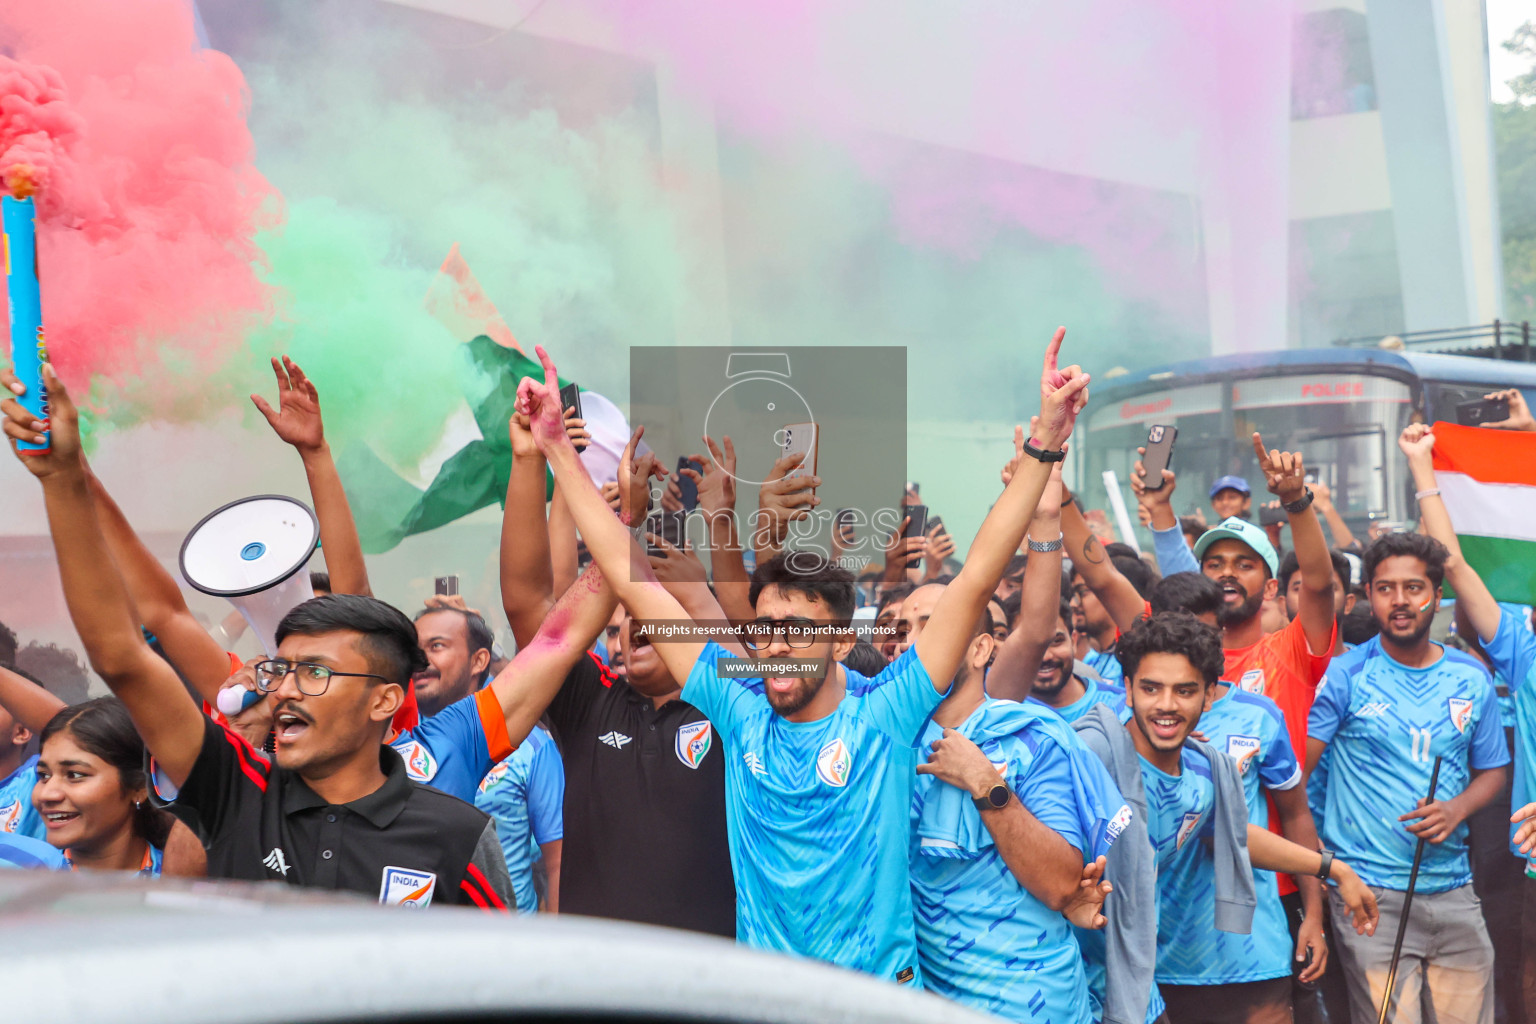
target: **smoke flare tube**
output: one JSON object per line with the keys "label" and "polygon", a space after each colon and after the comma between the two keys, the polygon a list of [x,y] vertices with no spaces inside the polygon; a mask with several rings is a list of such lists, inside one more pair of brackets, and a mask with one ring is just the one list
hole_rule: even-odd
{"label": "smoke flare tube", "polygon": [[[48,360],[42,317],[36,255],[35,204],[31,197],[19,198],[6,195],[0,198],[0,213],[3,217],[3,242],[10,328],[10,349],[14,372],[27,391],[18,401],[38,420],[46,422],[50,413],[46,386],[42,380],[41,365]],[[45,431],[42,443],[16,441],[16,447],[22,454],[45,452],[51,447]]]}

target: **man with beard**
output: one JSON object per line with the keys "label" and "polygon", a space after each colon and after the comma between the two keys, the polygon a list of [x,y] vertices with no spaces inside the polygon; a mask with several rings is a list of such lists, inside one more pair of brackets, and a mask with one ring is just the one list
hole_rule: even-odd
{"label": "man with beard", "polygon": [[[983,522],[964,567],[942,594],[918,639],[866,693],[850,693],[839,660],[852,645],[853,575],[811,552],[786,551],[755,568],[748,597],[757,617],[745,627],[753,659],[735,658],[722,646],[695,635],[655,645],[674,678],[687,678],[682,697],[706,713],[725,746],[732,864],[736,880],[738,937],[747,944],[820,959],[902,983],[922,984],[912,913],[907,843],[918,739],[925,722],[945,694],[1001,576],[1015,550],[1087,396],[1088,377],[1077,367],[1056,367],[1064,329],[1058,329],[1046,352],[1041,378],[1041,424],[1027,458]],[[525,379],[519,384],[519,406],[560,482],[578,527],[632,614],[648,623],[683,620],[689,612],[661,587],[626,528],[614,520],[561,427],[557,370],[541,347],[545,381]]]}
{"label": "man with beard", "polygon": [[[1509,761],[1491,676],[1474,657],[1429,641],[1449,552],[1439,541],[1417,534],[1385,534],[1366,549],[1363,558],[1368,600],[1380,634],[1334,661],[1310,715],[1309,769],[1326,753],[1330,759],[1320,831],[1324,842],[1355,864],[1368,884],[1379,888],[1384,928],[1373,938],[1336,933],[1355,1021],[1376,1018],[1419,839],[1426,840],[1397,980],[1387,1013],[1396,1021],[1417,1024],[1426,994],[1438,1021],[1489,1024],[1494,1017],[1493,950],[1472,884],[1465,819],[1499,796]],[[1435,799],[1427,800],[1435,759],[1441,758]]]}
{"label": "man with beard", "polygon": [[[546,711],[558,739],[565,777],[564,820],[558,896],[560,913],[612,918],[728,936],[736,935],[735,891],[727,841],[724,755],[712,723],[698,708],[680,698],[682,687],[634,618],[615,600],[607,649],[622,673],[612,674],[594,653],[575,662]],[[535,638],[552,604],[551,533],[544,509],[547,461],[530,434],[525,417],[517,415],[509,425],[513,454],[500,553],[504,608],[519,646]],[[634,523],[644,519],[650,483],[658,468],[654,454],[636,455],[642,427],[631,438],[619,466],[620,518]],[[668,583],[671,593],[702,618],[724,618],[701,579],[689,584]],[[704,466],[705,494],[726,471],[713,457]],[[662,562],[699,566],[698,560],[670,553]]]}
{"label": "man with beard", "polygon": [[[996,642],[981,620],[946,697],[925,729],[919,749],[932,751],[919,773],[912,808],[910,871],[918,944],[926,988],[964,1004],[1012,1020],[1083,1024],[1092,1019],[1081,952],[1067,919],[1093,928],[1102,923],[1101,858],[1119,833],[1109,826],[1128,811],[1107,773],[1066,724],[1044,707],[988,698],[982,686]],[[919,640],[945,585],[931,584],[917,588],[902,605],[903,651]]]}
{"label": "man with beard", "polygon": [[1022,702],[1033,699],[1048,706],[1069,723],[1077,721],[1093,704],[1106,703],[1121,711],[1125,707],[1123,690],[1098,678],[1090,667],[1076,660],[1077,631],[1074,627],[1073,609],[1060,593],[1062,550],[1061,507],[1063,490],[1058,469],[1053,476],[1031,521],[1028,538],[1031,554],[1019,598],[1020,603],[1014,626],[998,648],[994,662],[986,678],[989,696]]}
{"label": "man with beard", "polygon": [[1302,453],[1265,450],[1260,434],[1254,433],[1254,451],[1269,488],[1286,508],[1299,567],[1300,587],[1295,618],[1288,626],[1274,633],[1264,633],[1262,612],[1266,600],[1278,593],[1279,558],[1263,530],[1243,519],[1230,517],[1202,535],[1191,552],[1183,540],[1170,503],[1177,479],[1171,470],[1163,470],[1164,486],[1155,491],[1145,488],[1145,469],[1139,459],[1132,468],[1132,489],[1151,515],[1156,555],[1165,575],[1198,570],[1223,588],[1225,604],[1220,615],[1226,661],[1224,677],[1245,691],[1270,697],[1282,710],[1294,751],[1306,750],[1307,718],[1317,688],[1337,643],[1333,566],[1320,521],[1312,507],[1312,494],[1306,483]]}
{"label": "man with beard", "polygon": [[[1278,917],[1252,919],[1254,892],[1250,870],[1315,876],[1338,883],[1338,911],[1364,933],[1376,929],[1376,900],[1347,863],[1286,840],[1249,821],[1243,777],[1230,755],[1195,737],[1220,679],[1224,659],[1218,633],[1185,612],[1163,612],[1137,625],[1119,642],[1131,715],[1123,728],[1101,708],[1086,716],[1076,727],[1110,769],[1131,805],[1143,804],[1155,869],[1156,915],[1146,914],[1144,907],[1110,906],[1111,928],[1118,914],[1133,913],[1147,938],[1156,931],[1156,981],[1171,1022],[1261,1022],[1277,1024],[1288,1021],[1290,987],[1284,927]],[[1280,977],[1265,977],[1277,954],[1260,963],[1251,951],[1256,928],[1278,952]],[[1270,778],[1279,778],[1284,756],[1269,761]],[[1124,867],[1126,853],[1117,846],[1110,867]],[[1233,949],[1251,950],[1235,963],[1224,959]],[[1292,786],[1298,780],[1294,757],[1289,762]],[[1275,737],[1284,736],[1276,722]]]}

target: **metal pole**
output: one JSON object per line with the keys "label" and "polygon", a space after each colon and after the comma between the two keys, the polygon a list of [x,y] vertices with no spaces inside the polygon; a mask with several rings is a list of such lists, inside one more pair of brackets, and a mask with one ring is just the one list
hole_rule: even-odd
{"label": "metal pole", "polygon": [[1494,319],[1493,324],[1493,333],[1494,337],[1496,358],[1501,358],[1501,323],[1499,319]]}
{"label": "metal pole", "polygon": [[[1409,882],[1395,940],[1391,961],[1378,1019],[1378,1024],[1385,1024],[1392,992],[1394,987],[1416,884],[1426,843],[1422,834],[1417,841]],[[1436,756],[1434,763],[1427,803],[1434,803],[1442,760],[1442,756]]]}

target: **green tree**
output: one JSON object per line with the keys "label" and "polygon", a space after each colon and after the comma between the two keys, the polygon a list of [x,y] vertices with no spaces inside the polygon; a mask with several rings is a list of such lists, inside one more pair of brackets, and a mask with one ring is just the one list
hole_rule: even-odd
{"label": "green tree", "polygon": [[1503,45],[1505,49],[1530,61],[1528,71],[1507,82],[1515,97],[1510,103],[1494,104],[1493,118],[1498,178],[1507,317],[1513,320],[1536,320],[1536,22],[1527,21]]}

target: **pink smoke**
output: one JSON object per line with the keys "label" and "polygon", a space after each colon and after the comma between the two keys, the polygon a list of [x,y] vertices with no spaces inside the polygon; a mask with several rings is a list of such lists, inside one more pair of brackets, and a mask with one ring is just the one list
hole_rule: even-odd
{"label": "pink smoke", "polygon": [[241,72],[227,56],[197,47],[190,4],[182,0],[50,0],[46,3],[8,4],[0,12],[0,38],[7,40],[16,59],[0,58],[0,171],[9,186],[26,175],[38,185],[39,256],[44,312],[53,359],[66,382],[79,391],[96,374],[121,382],[133,378],[163,349],[184,372],[215,369],[268,306],[268,293],[253,270],[261,255],[252,238],[263,221],[263,204],[276,194],[254,166],[254,146],[244,118],[248,95]]}
{"label": "pink smoke", "polygon": [[[618,31],[670,69],[681,91],[706,95],[721,122],[768,141],[807,132],[840,145],[891,194],[893,221],[906,240],[968,255],[979,250],[998,227],[1017,225],[1048,241],[1083,247],[1126,295],[1156,297],[1197,271],[1194,257],[1205,254],[1210,284],[1230,297],[1236,322],[1217,329],[1222,334],[1239,328],[1247,344],[1283,344],[1289,167],[1290,4],[1284,0],[1215,5],[1207,0],[1085,0],[1075,4],[960,0],[953,4],[892,4],[879,0],[669,0],[584,0],[590,11],[617,10]],[[1165,223],[1146,220],[1136,188],[1195,199],[1183,239],[1168,238]],[[918,142],[916,156],[892,157],[891,137]],[[964,169],[956,154],[983,158]],[[1097,187],[1104,181],[1130,186],[1130,191]]]}

